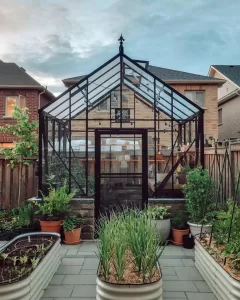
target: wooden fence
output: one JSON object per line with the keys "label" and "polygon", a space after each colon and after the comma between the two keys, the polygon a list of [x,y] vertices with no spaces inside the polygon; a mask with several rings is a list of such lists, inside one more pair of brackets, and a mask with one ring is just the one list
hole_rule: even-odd
{"label": "wooden fence", "polygon": [[215,149],[213,148],[209,148],[205,149],[205,167],[209,172],[212,178],[216,184],[216,188],[220,201],[224,202],[228,199],[233,197],[236,189],[240,170],[240,145],[238,142],[237,144],[233,144],[223,147]]}
{"label": "wooden fence", "polygon": [[[209,172],[216,183],[217,189],[221,199],[223,201],[233,196],[240,170],[240,144],[233,144],[229,147],[216,148],[205,148],[205,168],[209,170]],[[19,179],[19,167],[12,169],[8,166],[8,161],[5,160],[3,155],[0,155],[0,205],[9,206],[16,206],[18,202],[18,193],[20,180]],[[35,158],[29,167],[24,167],[23,171],[21,195],[21,202],[32,197],[37,196],[38,190],[38,181],[35,173],[37,169],[36,160]]]}
{"label": "wooden fence", "polygon": [[[3,155],[0,155],[0,206],[16,206],[18,203],[18,196],[20,180],[20,176],[19,167],[12,169],[8,166],[9,162],[5,160]],[[37,186],[36,167],[37,167],[36,163],[36,159],[33,159],[31,166],[24,166],[22,172],[23,176],[21,182],[21,194],[20,198],[22,202],[23,201],[32,197],[37,196],[37,190],[38,190]]]}

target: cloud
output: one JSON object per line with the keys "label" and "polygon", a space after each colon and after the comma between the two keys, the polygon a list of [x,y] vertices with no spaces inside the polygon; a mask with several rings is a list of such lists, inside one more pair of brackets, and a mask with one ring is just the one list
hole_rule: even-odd
{"label": "cloud", "polygon": [[6,0],[1,0],[0,23],[0,38],[5,42],[0,44],[0,58],[6,61],[13,61],[22,66],[43,84],[48,86],[50,90],[61,92],[64,88],[61,79],[89,73],[117,53],[118,49],[118,37],[122,32],[125,38],[125,53],[134,58],[149,60],[152,64],[206,75],[210,64],[238,63],[240,47],[238,41],[240,29],[238,12],[240,8],[240,3],[234,0],[219,3],[215,0],[194,0],[190,1],[174,0],[136,0],[132,1],[126,0],[67,0],[20,0],[16,1]]}

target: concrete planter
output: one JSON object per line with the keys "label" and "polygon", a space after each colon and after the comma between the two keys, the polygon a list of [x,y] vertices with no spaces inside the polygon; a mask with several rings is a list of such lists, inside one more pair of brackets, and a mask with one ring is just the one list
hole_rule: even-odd
{"label": "concrete planter", "polygon": [[203,228],[201,224],[197,224],[189,222],[187,224],[189,225],[190,229],[192,235],[194,236],[201,233],[201,227],[202,229],[202,233],[211,233],[212,227],[212,225],[203,225]]}
{"label": "concrete planter", "polygon": [[[53,246],[37,267],[28,277],[18,282],[10,284],[0,286],[0,299],[9,300],[39,300],[51,280],[53,276],[60,264],[60,257],[59,253],[60,247],[60,235],[52,233],[46,234],[45,232],[44,235],[57,236],[59,237]],[[0,249],[2,253],[6,247],[20,238],[24,236],[30,236],[42,235],[42,233],[34,233],[32,234],[27,234],[21,235],[15,238],[2,248]]]}
{"label": "concrete planter", "polygon": [[231,277],[214,259],[204,248],[196,239],[195,242],[195,264],[197,268],[208,284],[212,291],[214,293],[218,300],[240,300],[240,281],[237,280]]}
{"label": "concrete planter", "polygon": [[162,220],[151,220],[151,224],[155,227],[159,234],[161,238],[161,241],[164,242],[168,239],[170,233],[171,227],[170,219],[166,219]]}
{"label": "concrete planter", "polygon": [[162,300],[162,277],[159,281],[152,283],[131,285],[117,284],[108,283],[103,281],[97,277],[96,300],[132,300],[136,299],[141,300]]}

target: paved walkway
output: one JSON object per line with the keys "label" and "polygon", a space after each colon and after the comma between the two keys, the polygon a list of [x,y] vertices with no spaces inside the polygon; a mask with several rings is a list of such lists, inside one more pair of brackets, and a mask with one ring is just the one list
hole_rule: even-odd
{"label": "paved walkway", "polygon": [[[95,300],[96,275],[98,264],[98,260],[95,253],[97,249],[95,244],[92,242],[85,242],[80,245],[74,246],[69,246],[63,245],[61,248],[62,261],[60,266],[46,290],[41,300]],[[170,245],[165,248],[163,255],[160,260],[161,269],[163,274],[163,299],[166,300],[216,300],[216,298],[213,294],[204,280],[194,265],[194,251],[175,246]]]}

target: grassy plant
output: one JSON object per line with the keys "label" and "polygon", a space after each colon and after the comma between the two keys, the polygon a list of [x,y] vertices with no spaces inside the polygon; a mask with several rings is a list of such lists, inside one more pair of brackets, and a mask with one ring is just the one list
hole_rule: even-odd
{"label": "grassy plant", "polygon": [[98,233],[99,233],[99,245],[98,247],[100,263],[100,273],[107,282],[111,274],[115,277],[117,282],[124,282],[124,273],[127,269],[129,264],[134,264],[138,277],[143,282],[151,282],[155,273],[158,260],[162,253],[164,246],[161,247],[160,238],[152,226],[148,215],[146,212],[138,211],[124,211],[116,213],[112,213],[110,218],[103,218],[101,221]]}

